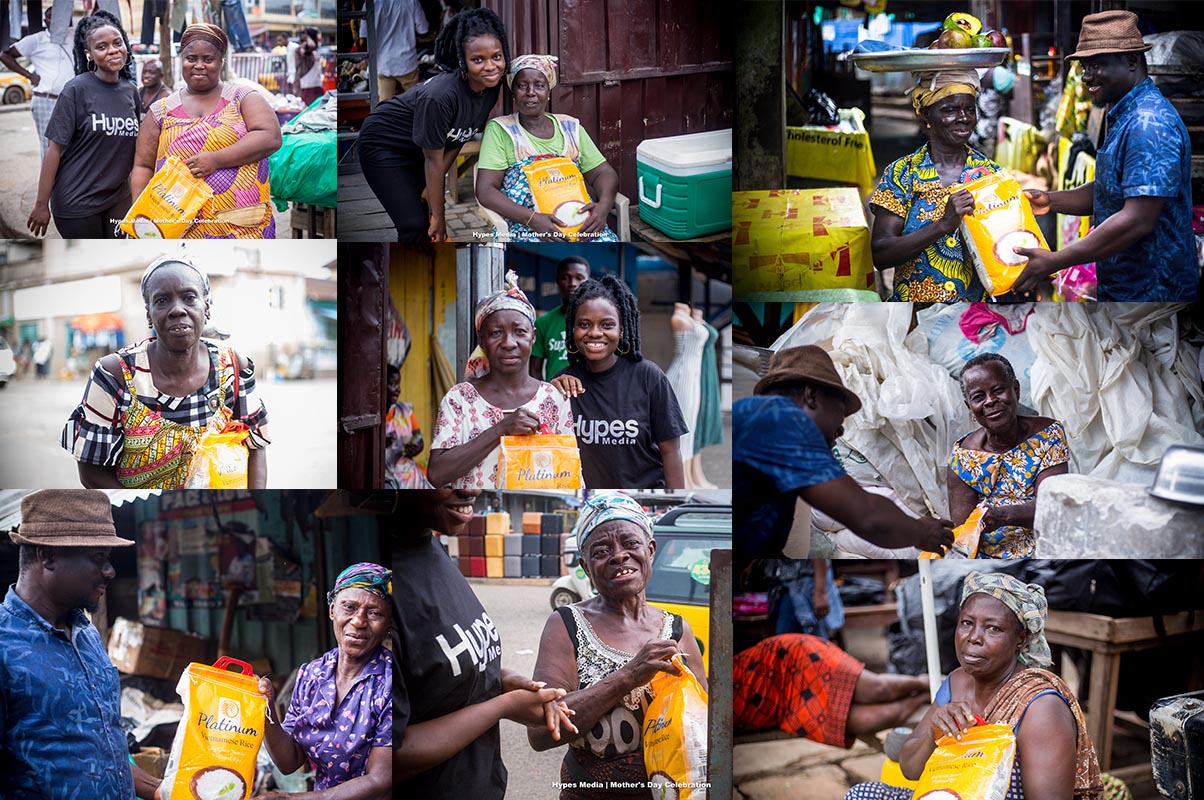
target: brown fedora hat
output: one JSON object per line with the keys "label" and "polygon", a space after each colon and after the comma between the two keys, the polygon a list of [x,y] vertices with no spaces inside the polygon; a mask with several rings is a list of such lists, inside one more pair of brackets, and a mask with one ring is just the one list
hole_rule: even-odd
{"label": "brown fedora hat", "polygon": [[35,491],[21,499],[22,521],[18,529],[9,535],[16,544],[68,547],[112,547],[133,545],[134,541],[117,537],[108,495],[98,490],[52,490]]}
{"label": "brown fedora hat", "polygon": [[856,395],[845,387],[828,352],[814,344],[783,349],[775,352],[771,358],[768,371],[758,382],[754,389],[754,394],[764,394],[775,385],[805,382],[838,390],[845,399],[846,415],[856,413],[861,407],[861,401]]}
{"label": "brown fedora hat", "polygon": [[1066,60],[1086,58],[1102,54],[1149,51],[1153,45],[1144,43],[1137,27],[1137,16],[1134,12],[1117,10],[1090,14],[1084,17],[1081,28],[1076,51],[1065,57]]}

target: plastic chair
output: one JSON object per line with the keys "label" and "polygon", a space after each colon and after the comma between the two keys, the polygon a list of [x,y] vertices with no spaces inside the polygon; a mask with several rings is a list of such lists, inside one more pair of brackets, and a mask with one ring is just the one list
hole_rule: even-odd
{"label": "plastic chair", "polygon": [[[612,215],[616,221],[616,225],[612,228],[621,242],[631,242],[629,207],[629,199],[621,193],[617,193],[614,205],[612,209]],[[497,230],[497,235],[495,241],[504,242],[510,241],[508,221],[498,213],[484,207],[478,200],[478,212],[483,219]],[[473,185],[475,190],[477,175],[477,165],[473,167]]]}

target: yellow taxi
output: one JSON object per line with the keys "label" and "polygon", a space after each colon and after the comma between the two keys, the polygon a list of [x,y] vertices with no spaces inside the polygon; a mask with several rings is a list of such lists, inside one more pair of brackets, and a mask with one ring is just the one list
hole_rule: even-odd
{"label": "yellow taxi", "polygon": [[32,97],[32,88],[28,80],[22,76],[5,70],[0,70],[0,98],[5,105],[16,104],[30,101]]}

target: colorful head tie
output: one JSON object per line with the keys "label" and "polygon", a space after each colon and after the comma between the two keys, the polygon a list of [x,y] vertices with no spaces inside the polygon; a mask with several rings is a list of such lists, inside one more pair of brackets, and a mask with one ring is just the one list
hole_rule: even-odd
{"label": "colorful head tie", "polygon": [[362,562],[350,566],[343,570],[336,579],[334,586],[327,595],[328,604],[332,602],[335,596],[340,592],[346,589],[362,589],[372,593],[384,599],[388,599],[392,592],[391,580],[393,572],[375,563],[367,562]]}
{"label": "colorful head tie", "polygon": [[642,529],[649,539],[653,538],[651,520],[639,503],[627,495],[616,492],[598,492],[591,495],[582,505],[574,532],[576,536],[579,552],[584,552],[584,544],[590,534],[604,523],[616,520],[624,520],[632,522]]}
{"label": "colorful head tie", "polygon": [[512,62],[506,79],[508,87],[512,88],[513,80],[522,69],[534,69],[545,75],[549,85],[549,89],[554,88],[558,82],[556,65],[558,58],[554,56],[530,54],[517,57]]}
{"label": "colorful head tie", "polygon": [[[481,326],[486,317],[498,311],[513,310],[523,314],[533,325],[535,321],[535,311],[525,294],[518,286],[517,274],[512,270],[506,272],[506,283],[504,289],[485,298],[478,303],[474,317],[474,328],[479,338]],[[466,363],[464,375],[464,379],[484,377],[489,371],[489,365],[482,348],[478,345],[471,353]]]}
{"label": "colorful head tie", "polygon": [[1027,632],[1027,641],[1017,657],[1023,666],[1045,668],[1052,664],[1051,652],[1044,634],[1048,606],[1043,588],[1037,584],[1026,584],[1004,573],[988,573],[970,572],[964,580],[961,604],[974,594],[986,594],[1000,601],[1015,614]]}

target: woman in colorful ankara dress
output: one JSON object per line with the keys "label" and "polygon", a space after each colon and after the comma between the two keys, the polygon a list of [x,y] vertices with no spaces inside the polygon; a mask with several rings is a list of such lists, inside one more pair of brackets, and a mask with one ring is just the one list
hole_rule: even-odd
{"label": "woman in colorful ankara dress", "polygon": [[960,438],[955,444],[948,463],[947,478],[951,520],[961,525],[977,505],[986,504],[978,553],[980,558],[1021,558],[1034,556],[1036,539],[1033,527],[1037,494],[1041,483],[1049,476],[1068,473],[1069,453],[1063,424],[1050,418],[1018,415],[1019,383],[1007,358],[991,352],[971,358],[961,370],[961,383],[966,404],[980,428]]}
{"label": "woman in colorful ankara dress", "polygon": [[235,351],[200,338],[210,315],[210,285],[203,270],[183,258],[163,256],[150,264],[140,282],[152,337],[97,360],[79,405],[72,412],[61,434],[61,445],[76,457],[81,484],[87,488],[177,488],[186,485],[192,461],[204,433],[245,433],[248,488],[266,488],[267,411],[257,395],[253,361]]}
{"label": "woman in colorful ankara dress", "polygon": [[220,27],[210,24],[189,25],[182,36],[180,56],[185,86],[151,105],[140,129],[130,189],[136,199],[170,155],[185,161],[193,176],[202,179],[213,190],[213,199],[205,204],[183,238],[202,239],[275,239],[275,223],[270,198],[268,157],[280,148],[282,139],[277,118],[265,99],[253,89],[221,81],[228,39]]}
{"label": "woman in colorful ankara dress", "polygon": [[[267,699],[264,741],[273,762],[285,775],[310,764],[316,772],[315,790],[319,792],[338,786],[341,798],[368,800],[387,795],[392,784],[392,698],[393,662],[391,652],[382,644],[392,624],[392,572],[378,564],[363,562],[347,567],[339,575],[327,597],[337,647],[301,667],[283,723],[278,721],[274,685],[267,677],[259,678],[259,689]],[[269,798],[296,798],[309,796],[274,792]]]}
{"label": "woman in colorful ankara dress", "polygon": [[980,86],[976,71],[969,69],[917,74],[917,84],[912,91],[912,102],[929,141],[918,150],[890,164],[869,200],[875,214],[871,245],[874,264],[877,269],[895,268],[892,300],[942,302],[985,301],[986,292],[965,251],[958,228],[962,216],[974,208],[971,194],[963,190],[950,194],[948,186],[999,171],[1001,167],[967,144],[977,125],[975,99]]}

